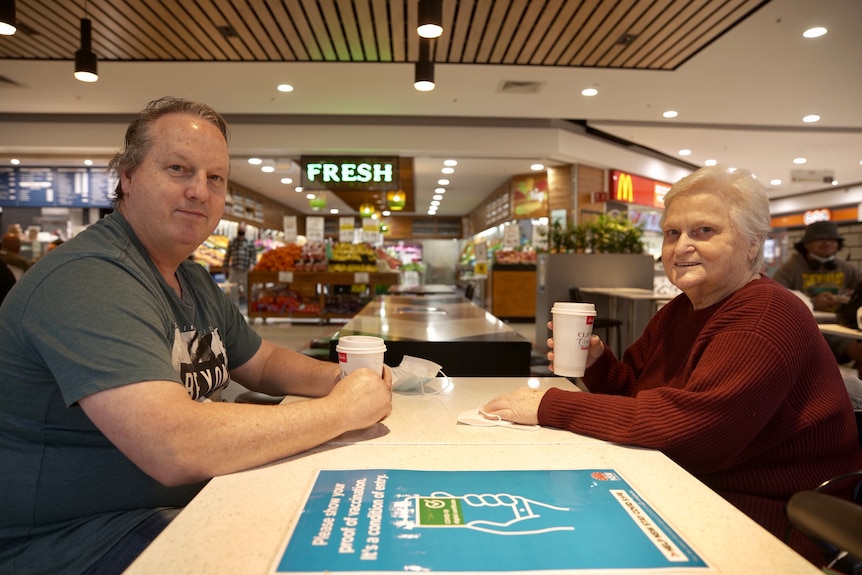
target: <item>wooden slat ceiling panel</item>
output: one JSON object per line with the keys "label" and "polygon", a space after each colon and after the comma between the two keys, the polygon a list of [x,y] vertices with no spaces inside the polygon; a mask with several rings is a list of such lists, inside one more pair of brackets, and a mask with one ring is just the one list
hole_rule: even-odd
{"label": "wooden slat ceiling panel", "polygon": [[[413,62],[418,58],[418,38],[415,32],[417,0],[86,0],[17,0],[18,34],[0,39],[0,59],[72,60],[79,43],[79,20],[87,15],[93,22],[93,49],[104,61]],[[435,62],[455,64],[492,64],[673,70],[770,0],[443,0],[444,35],[435,41],[432,52]]]}

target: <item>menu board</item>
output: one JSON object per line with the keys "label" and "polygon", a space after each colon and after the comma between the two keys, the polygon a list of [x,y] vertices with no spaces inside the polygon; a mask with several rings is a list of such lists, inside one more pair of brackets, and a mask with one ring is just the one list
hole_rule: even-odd
{"label": "menu board", "polygon": [[74,167],[16,167],[0,167],[0,207],[30,207],[111,208],[112,198],[117,181],[102,168]]}
{"label": "menu board", "polygon": [[270,573],[373,573],[436,572],[456,573],[556,571],[570,573],[614,570],[659,572],[663,569],[709,573],[711,568],[619,473],[611,469],[472,471],[364,470],[321,470],[296,525]]}

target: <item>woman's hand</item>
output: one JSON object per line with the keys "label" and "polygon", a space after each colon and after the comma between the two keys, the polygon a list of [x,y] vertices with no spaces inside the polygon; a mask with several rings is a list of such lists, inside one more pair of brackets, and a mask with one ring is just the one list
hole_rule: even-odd
{"label": "woman's hand", "polygon": [[538,425],[538,407],[544,395],[545,390],[538,390],[527,387],[522,387],[510,393],[495,398],[482,407],[481,412],[486,416],[496,416],[504,420],[526,425]]}
{"label": "woman's hand", "polygon": [[[587,358],[586,367],[588,368],[595,363],[595,361],[603,355],[605,346],[600,337],[594,334],[590,337],[590,346]],[[553,355],[554,342],[553,338],[548,338],[546,343],[550,351],[546,354],[549,361],[549,369],[553,374],[553,365],[554,353]],[[547,326],[553,332],[553,322],[549,321]]]}

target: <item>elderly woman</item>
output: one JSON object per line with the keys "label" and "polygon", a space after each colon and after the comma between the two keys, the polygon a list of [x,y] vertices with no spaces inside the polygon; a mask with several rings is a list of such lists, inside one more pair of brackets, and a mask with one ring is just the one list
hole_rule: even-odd
{"label": "elderly woman", "polygon": [[[483,408],[486,413],[520,423],[553,426],[609,441],[659,449],[770,531],[783,538],[787,524],[784,507],[793,492],[813,488],[828,478],[862,467],[862,459],[852,409],[836,363],[809,310],[793,293],[759,273],[763,245],[770,228],[768,199],[764,189],[751,175],[716,166],[703,168],[677,182],[667,194],[661,224],[663,232],[662,262],[668,278],[683,292],[656,314],[620,360],[593,334],[583,381],[592,394],[553,388],[544,392],[525,388],[492,400]],[[797,532],[790,544],[814,563],[823,561],[817,550]]]}

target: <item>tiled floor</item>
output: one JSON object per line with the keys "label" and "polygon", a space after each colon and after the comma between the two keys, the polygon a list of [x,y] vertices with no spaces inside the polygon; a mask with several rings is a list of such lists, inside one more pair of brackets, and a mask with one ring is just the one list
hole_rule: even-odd
{"label": "tiled floor", "polygon": [[[339,328],[340,323],[331,323],[321,324],[315,321],[292,321],[277,319],[268,319],[264,322],[257,318],[252,325],[262,337],[279,345],[298,351],[308,348],[312,340],[319,337],[327,337]],[[510,323],[509,325],[527,339],[534,343],[535,335],[535,323]],[[232,381],[222,395],[223,400],[232,401],[240,394],[248,390]]]}

